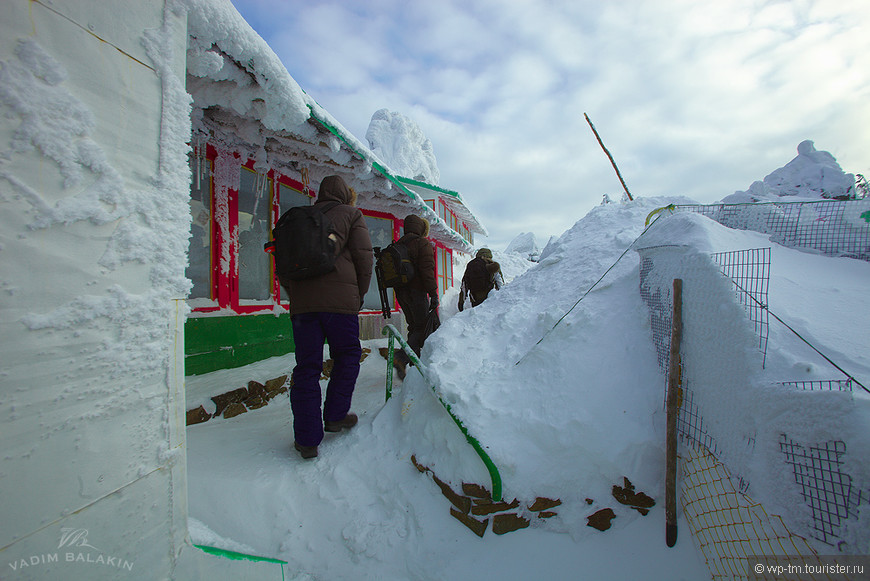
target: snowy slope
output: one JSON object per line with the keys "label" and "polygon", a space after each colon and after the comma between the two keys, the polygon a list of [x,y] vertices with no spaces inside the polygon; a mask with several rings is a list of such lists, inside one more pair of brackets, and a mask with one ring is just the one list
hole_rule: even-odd
{"label": "snowy slope", "polygon": [[[527,506],[537,495],[561,499],[557,516],[508,535],[477,538],[448,514],[449,505],[431,479],[413,469],[411,456],[457,487],[463,480],[488,485],[488,475],[419,376],[413,371],[385,405],[383,393],[384,361],[375,354],[365,361],[353,408],[362,414],[360,426],[350,434],[328,437],[316,462],[304,463],[291,451],[291,417],[285,401],[231,420],[218,420],[190,428],[191,515],[220,536],[290,562],[289,570],[317,578],[473,579],[482,569],[508,580],[583,570],[593,578],[704,579],[709,575],[683,521],[677,549],[664,549],[662,508],[664,455],[663,378],[650,337],[649,314],[638,293],[638,256],[630,247],[641,234],[647,213],[674,200],[642,198],[632,203],[597,207],[553,244],[551,254],[480,306],[449,318],[424,346],[423,358],[440,393],[500,468],[506,500],[518,499]],[[787,248],[774,248],[771,278],[771,307],[864,383],[870,382],[866,352],[870,314],[858,308],[870,277],[870,265],[856,260],[823,257]],[[866,458],[870,399],[858,388],[852,399],[776,393],[757,396],[758,411],[734,424],[767,423],[803,437],[833,436],[849,438],[852,451],[850,470],[856,482],[868,482]],[[656,236],[705,254],[771,244],[764,236],[751,232],[729,230],[699,215],[679,214],[652,226],[641,239],[653,245]],[[831,378],[831,367],[783,329],[772,328],[766,375],[777,380]],[[766,468],[773,458],[763,440],[756,459],[746,467],[760,500],[800,526],[805,507],[769,496],[789,473]],[[647,517],[614,502],[610,490],[626,478],[658,502]],[[615,509],[613,528],[602,533],[587,526],[587,517],[604,506]],[[276,360],[273,375],[288,372],[292,362]],[[807,404],[828,414],[799,414]],[[822,274],[807,281],[806,271]],[[650,562],[658,573],[650,577]]]}

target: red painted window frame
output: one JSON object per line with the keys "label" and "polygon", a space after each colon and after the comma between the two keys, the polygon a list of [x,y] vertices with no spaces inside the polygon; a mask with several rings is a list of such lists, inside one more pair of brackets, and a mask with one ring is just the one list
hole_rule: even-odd
{"label": "red painted window frame", "polygon": [[[238,286],[238,214],[239,184],[226,184],[226,197],[217,193],[222,190],[217,183],[215,175],[224,173],[214,171],[219,153],[213,145],[206,144],[206,157],[212,163],[210,228],[211,232],[211,300],[218,304],[191,309],[196,313],[205,313],[226,310],[239,314],[273,311],[275,304],[289,311],[289,304],[280,300],[280,285],[273,275],[271,284],[272,289],[271,296],[272,300],[267,303],[252,305],[239,305]],[[271,184],[270,199],[270,216],[271,224],[275,224],[280,216],[279,193],[279,183],[314,198],[315,192],[300,181],[270,169],[266,175]],[[240,166],[254,171],[255,160],[249,158],[242,164],[240,154],[233,152],[232,157],[239,160]],[[221,257],[225,242],[228,247],[228,267],[225,273],[221,268]],[[226,217],[226,224],[219,222],[218,216]]]}

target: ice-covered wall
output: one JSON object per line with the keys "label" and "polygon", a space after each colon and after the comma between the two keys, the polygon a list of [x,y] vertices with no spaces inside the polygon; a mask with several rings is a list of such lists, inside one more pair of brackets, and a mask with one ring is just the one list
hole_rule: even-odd
{"label": "ice-covered wall", "polygon": [[173,216],[184,216],[186,197],[178,167],[184,160],[181,120],[186,113],[182,95],[166,89],[184,75],[166,53],[185,49],[185,19],[165,10],[163,1],[127,1],[98,6],[85,0],[55,4],[21,1],[3,2],[0,30],[0,102],[4,118],[0,133],[0,286],[2,293],[0,312],[0,421],[3,427],[0,487],[4,501],[0,510],[0,563],[3,579],[118,578],[151,570],[168,570],[186,535],[184,490],[183,417],[175,410],[180,387],[175,374],[178,318],[175,301],[187,293],[183,272],[187,224]]}
{"label": "ice-covered wall", "polygon": [[187,142],[190,134],[190,100],[183,85],[187,36],[185,4],[171,0],[137,0],[41,2],[12,0],[0,4],[0,360],[0,496],[0,579],[80,579],[169,578],[174,570],[186,570],[195,579],[203,569],[201,553],[188,544],[185,477],[182,325],[189,282],[184,276],[189,231]]}

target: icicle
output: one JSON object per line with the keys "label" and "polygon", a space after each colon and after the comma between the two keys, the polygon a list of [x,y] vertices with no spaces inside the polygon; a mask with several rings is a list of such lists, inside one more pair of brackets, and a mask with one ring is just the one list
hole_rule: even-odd
{"label": "icicle", "polygon": [[199,152],[199,142],[197,141],[194,147],[194,153],[196,160],[196,189],[198,192],[201,188],[200,184],[201,168],[201,160]]}

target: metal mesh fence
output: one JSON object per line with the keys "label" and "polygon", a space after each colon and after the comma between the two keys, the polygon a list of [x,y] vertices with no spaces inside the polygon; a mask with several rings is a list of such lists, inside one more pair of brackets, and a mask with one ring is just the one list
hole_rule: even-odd
{"label": "metal mesh fence", "polygon": [[831,391],[852,392],[853,382],[851,378],[844,380],[824,380],[802,381],[794,381],[780,382],[780,385],[789,386],[805,391]]}
{"label": "metal mesh fence", "polygon": [[759,347],[763,354],[763,366],[766,359],[767,346],[769,330],[769,312],[767,308],[770,267],[770,247],[712,254],[712,259],[717,263],[724,274],[730,278],[736,289],[738,301],[746,310],[750,320],[755,325],[755,330],[759,337]]}
{"label": "metal mesh fence", "polygon": [[683,512],[704,556],[714,580],[741,580],[759,578],[749,575],[750,557],[756,555],[801,557],[804,561],[816,553],[803,537],[790,532],[779,516],[767,514],[763,507],[735,488],[734,481],[727,467],[708,451],[685,447],[681,453],[681,501]]}
{"label": "metal mesh fence", "polygon": [[666,286],[662,287],[645,284],[647,277],[655,265],[653,258],[648,256],[641,256],[640,269],[640,293],[650,312],[650,321],[653,339],[657,354],[657,361],[661,370],[666,373],[669,365],[669,359],[672,317],[671,312],[672,306],[671,288]]}
{"label": "metal mesh fence", "polygon": [[700,213],[730,228],[755,231],[771,235],[772,240],[785,246],[793,247],[812,248],[827,255],[844,256],[870,261],[870,199],[846,201],[828,200],[805,202],[785,202],[741,204],[685,205],[675,206],[675,210]]}
{"label": "metal mesh fence", "polygon": [[[721,447],[704,418],[704,411],[698,403],[693,382],[693,361],[681,361],[679,410],[677,429],[681,446],[682,504],[693,533],[706,557],[714,579],[745,578],[745,560],[752,555],[811,556],[817,554],[806,539],[790,531],[779,517],[768,515],[761,506],[748,498],[750,484],[735,465],[729,469],[724,465]],[[846,443],[838,440],[819,444],[800,443],[783,435],[780,446],[783,462],[790,467],[798,490],[810,509],[812,517],[806,528],[806,534],[838,550],[845,521],[857,517],[859,505],[867,502],[868,492],[853,484],[851,476],[843,470]],[[738,302],[743,305],[759,337],[759,347],[766,352],[768,331],[768,283],[770,271],[770,248],[714,254],[711,259],[733,283]],[[664,273],[656,271],[656,261],[678,273],[683,264],[662,254],[670,247],[658,247],[640,252],[640,293],[649,310],[652,335],[660,367],[666,377],[669,364],[672,309],[671,285]],[[779,384],[801,391],[852,392],[852,379],[839,380],[787,381]],[[748,435],[747,450],[754,451],[755,437]],[[714,305],[702,306],[701,311],[714,311]]]}
{"label": "metal mesh fence", "polygon": [[826,442],[818,445],[805,446],[793,441],[783,433],[780,443],[780,449],[786,459],[786,463],[792,467],[796,484],[800,487],[801,494],[812,511],[812,536],[830,546],[836,546],[842,525],[851,516],[855,515],[862,500],[863,492],[857,487],[853,487],[852,478],[841,470],[843,462],[842,457],[846,451],[846,443],[839,440]]}

